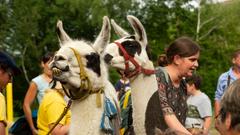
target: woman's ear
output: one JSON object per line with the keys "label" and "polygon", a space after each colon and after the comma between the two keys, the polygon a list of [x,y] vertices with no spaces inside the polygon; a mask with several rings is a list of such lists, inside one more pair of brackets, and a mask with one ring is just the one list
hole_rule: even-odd
{"label": "woman's ear", "polygon": [[41,61],[41,68],[44,68],[44,63],[45,62]]}
{"label": "woman's ear", "polygon": [[232,58],[232,63],[235,64],[236,62],[236,58]]}
{"label": "woman's ear", "polygon": [[175,55],[173,59],[173,63],[176,65],[180,65],[182,60],[182,59],[179,55]]}
{"label": "woman's ear", "polygon": [[225,122],[226,128],[228,131],[231,127],[231,114],[229,113],[227,113],[226,119]]}

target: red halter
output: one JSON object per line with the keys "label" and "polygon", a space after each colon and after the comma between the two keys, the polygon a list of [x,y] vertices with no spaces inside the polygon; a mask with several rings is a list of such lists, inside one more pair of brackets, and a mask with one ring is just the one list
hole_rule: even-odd
{"label": "red halter", "polygon": [[[140,73],[144,73],[146,75],[150,75],[155,73],[155,70],[147,69],[144,68],[139,65],[135,60],[135,59],[128,54],[121,44],[122,43],[116,42],[114,42],[120,49],[122,51],[124,59],[125,59],[125,71],[124,71],[126,75],[126,77],[130,78]],[[135,67],[135,69],[132,73],[129,69],[129,60]]]}

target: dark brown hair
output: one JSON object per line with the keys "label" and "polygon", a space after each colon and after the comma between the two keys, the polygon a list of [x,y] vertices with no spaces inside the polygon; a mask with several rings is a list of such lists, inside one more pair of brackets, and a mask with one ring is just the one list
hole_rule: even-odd
{"label": "dark brown hair", "polygon": [[186,78],[186,82],[189,84],[194,84],[196,88],[196,89],[200,89],[202,81],[202,79],[199,75],[195,74],[193,74],[193,75]]}
{"label": "dark brown hair", "polygon": [[235,50],[232,54],[232,58],[237,58],[238,56],[239,54],[240,56],[240,49]]}
{"label": "dark brown hair", "polygon": [[160,54],[158,57],[158,58],[157,62],[158,66],[163,66],[161,67],[167,66],[168,62],[167,63],[167,58],[165,54]]}
{"label": "dark brown hair", "polygon": [[188,37],[181,37],[175,40],[175,41],[171,43],[167,49],[166,54],[168,62],[168,63],[172,63],[173,59],[175,55],[179,55],[181,57],[189,57],[193,55],[194,55],[200,51],[200,48],[198,44],[193,41]]}
{"label": "dark brown hair", "polygon": [[46,63],[51,59],[53,58],[54,54],[53,52],[47,52],[46,54],[42,56],[41,61],[42,62],[45,64]]}

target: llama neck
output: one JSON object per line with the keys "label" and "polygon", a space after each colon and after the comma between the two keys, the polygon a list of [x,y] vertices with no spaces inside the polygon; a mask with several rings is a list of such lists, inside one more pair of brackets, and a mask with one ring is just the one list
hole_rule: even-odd
{"label": "llama neck", "polygon": [[117,98],[114,87],[113,86],[109,81],[106,81],[105,84],[104,94],[101,94],[101,102],[102,104],[100,108],[97,107],[96,102],[96,95],[98,94],[93,94],[89,95],[86,99],[80,101],[80,100],[74,100],[71,109],[71,115],[72,113],[71,120],[70,131],[70,135],[104,135],[104,133],[100,131],[100,128],[99,128],[103,111],[104,96],[105,96],[110,99],[113,104],[114,102],[113,100],[117,101]]}
{"label": "llama neck", "polygon": [[[102,107],[98,108],[96,104],[96,95],[98,94],[91,94],[85,99],[81,101],[77,100],[73,101],[71,109],[71,114],[72,114],[71,118],[70,133],[72,135],[78,135],[82,134],[87,135],[98,134],[100,133],[100,129],[99,131],[96,129],[99,129],[100,121],[102,114],[103,108]],[[101,94],[101,100],[103,98],[103,94]],[[103,104],[103,100],[102,100],[102,102]]]}
{"label": "llama neck", "polygon": [[[140,74],[138,75],[132,79],[130,83],[132,91],[132,96],[133,116],[133,123],[135,134],[139,134],[143,135],[146,134],[144,125],[145,121],[145,114],[147,106],[149,100],[153,94],[157,89],[157,83],[156,79],[155,74],[149,76],[142,74]],[[148,67],[143,67],[149,69],[154,69],[152,62],[148,62]]]}

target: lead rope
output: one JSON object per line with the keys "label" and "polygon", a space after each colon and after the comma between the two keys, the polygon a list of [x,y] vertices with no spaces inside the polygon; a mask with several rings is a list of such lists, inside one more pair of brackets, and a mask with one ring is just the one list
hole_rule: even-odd
{"label": "lead rope", "polygon": [[59,123],[63,118],[66,114],[70,107],[72,103],[72,99],[71,98],[68,102],[67,106],[64,108],[64,110],[58,119],[53,126],[49,131],[47,134],[47,135],[51,135],[50,134],[53,130]]}

